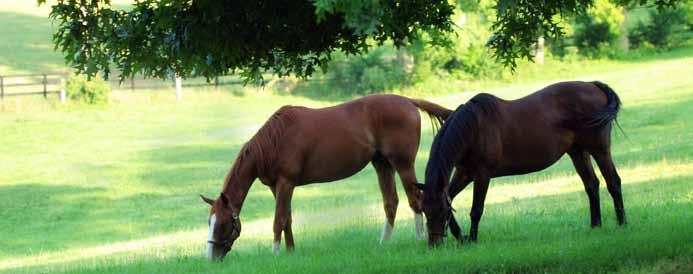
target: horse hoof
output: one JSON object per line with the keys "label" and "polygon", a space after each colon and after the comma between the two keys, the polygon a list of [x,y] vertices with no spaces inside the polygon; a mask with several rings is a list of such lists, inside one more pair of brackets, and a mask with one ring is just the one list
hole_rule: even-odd
{"label": "horse hoof", "polygon": [[476,243],[477,241],[477,240],[473,238],[469,235],[463,235],[461,239],[461,243],[466,243],[464,244],[471,243]]}

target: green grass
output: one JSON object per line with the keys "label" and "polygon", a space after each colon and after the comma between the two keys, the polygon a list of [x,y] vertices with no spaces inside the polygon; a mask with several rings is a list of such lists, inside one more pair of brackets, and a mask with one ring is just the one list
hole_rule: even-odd
{"label": "green grass", "polygon": [[[608,191],[601,189],[604,228],[590,230],[587,198],[568,158],[542,172],[492,181],[478,244],[459,246],[451,243],[433,251],[414,239],[412,216],[400,186],[400,206],[393,239],[384,245],[377,244],[384,215],[374,171],[370,166],[354,176],[338,182],[297,188],[292,205],[297,248],[294,253],[271,254],[273,199],[266,186],[255,184],[242,211],[243,233],[224,263],[209,263],[203,256],[207,231],[207,207],[197,194],[215,195],[220,191],[223,178],[239,148],[271,113],[284,104],[318,107],[332,105],[348,98],[305,97],[273,94],[263,89],[240,93],[236,90],[186,89],[183,101],[176,102],[172,91],[115,92],[106,106],[60,105],[56,98],[18,97],[0,101],[0,273],[335,273],[548,272],[686,273],[693,269],[693,118],[693,86],[690,75],[693,59],[693,48],[684,48],[657,55],[634,57],[619,61],[591,61],[559,62],[549,59],[543,67],[522,62],[516,75],[493,81],[428,83],[398,92],[432,100],[453,108],[481,90],[509,99],[518,98],[555,81],[572,79],[605,81],[617,91],[625,104],[619,118],[625,133],[615,132],[613,153],[623,181],[624,201],[629,220],[628,227],[617,227]],[[0,28],[0,51],[13,54],[0,54],[0,74],[36,72],[65,69],[59,53],[50,52],[51,23],[45,19],[47,8],[36,9],[33,1],[12,1],[0,5],[0,23],[13,28]],[[424,120],[424,133],[416,165],[418,179],[422,179],[433,134]],[[467,229],[471,187],[456,199],[457,216]]]}
{"label": "green grass", "polygon": [[[693,88],[688,75],[693,56],[690,50],[665,58],[635,62],[608,62],[609,69],[595,74],[589,67],[584,75],[577,69],[561,74],[547,73],[546,80],[523,81],[502,87],[503,83],[487,84],[493,93],[505,98],[516,98],[558,79],[599,79],[613,86],[625,104],[619,120],[627,135],[615,132],[613,153],[624,182],[625,204],[630,223],[626,228],[617,227],[609,194],[602,188],[603,229],[589,229],[587,198],[569,161],[565,159],[543,172],[492,181],[478,244],[461,246],[452,244],[429,251],[424,242],[415,242],[411,214],[402,195],[393,241],[381,246],[377,241],[384,216],[375,174],[370,167],[348,179],[335,183],[305,186],[297,189],[294,200],[296,253],[275,256],[270,253],[271,227],[274,203],[270,192],[260,184],[254,185],[241,215],[244,225],[242,236],[224,263],[209,263],[203,258],[207,207],[196,194],[218,194],[222,179],[240,146],[275,109],[285,104],[319,107],[337,103],[292,96],[253,94],[240,97],[226,91],[189,91],[179,103],[169,91],[141,93],[116,92],[108,106],[94,107],[56,104],[39,99],[4,100],[0,114],[0,165],[3,171],[0,175],[0,272],[15,273],[292,273],[368,272],[431,273],[446,271],[483,272],[671,272],[692,268],[693,217],[690,209],[693,204],[693,129]],[[419,179],[423,175],[432,134],[426,127],[416,165]],[[461,92],[430,99],[451,107],[468,100],[475,92]],[[468,189],[455,202],[459,217],[466,226],[471,194]]]}

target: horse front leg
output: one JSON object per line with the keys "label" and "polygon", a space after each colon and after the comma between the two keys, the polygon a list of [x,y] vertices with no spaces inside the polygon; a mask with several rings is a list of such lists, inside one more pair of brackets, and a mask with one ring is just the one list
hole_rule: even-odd
{"label": "horse front leg", "polygon": [[[470,178],[466,175],[462,173],[461,169],[456,168],[449,187],[448,193],[451,203],[457,195],[471,183]],[[457,222],[453,213],[449,221],[449,228],[451,233],[459,242],[463,242],[463,238],[461,234],[461,228]]]}
{"label": "horse front leg", "polygon": [[380,242],[381,244],[390,239],[392,234],[398,205],[398,197],[397,195],[393,169],[386,159],[382,157],[376,157],[372,162],[377,174],[383,200],[383,204],[386,218],[382,232]]}
{"label": "horse front leg", "polygon": [[480,174],[475,177],[474,182],[473,201],[472,208],[470,213],[471,223],[469,238],[470,241],[475,242],[477,241],[479,223],[484,211],[484,205],[486,196],[490,181],[490,177],[487,172],[480,172]]}
{"label": "horse front leg", "polygon": [[285,179],[279,179],[276,184],[274,191],[276,203],[273,231],[274,229],[274,240],[272,248],[273,253],[278,254],[280,250],[281,236],[283,230],[285,233],[287,250],[290,251],[294,249],[294,243],[291,228],[291,202],[294,186],[291,182]]}

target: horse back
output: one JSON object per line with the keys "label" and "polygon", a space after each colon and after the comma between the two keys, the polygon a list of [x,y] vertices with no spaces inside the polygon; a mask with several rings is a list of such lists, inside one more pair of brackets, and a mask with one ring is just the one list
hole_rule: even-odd
{"label": "horse back", "polygon": [[604,93],[598,87],[591,83],[578,81],[573,81],[569,82],[561,82],[550,85],[538,91],[519,99],[511,101],[507,101],[506,106],[502,109],[506,110],[504,114],[517,125],[520,120],[522,125],[532,125],[550,127],[560,127],[568,129],[575,129],[575,124],[582,118],[602,110],[607,105],[607,99]]}
{"label": "horse back", "polygon": [[498,176],[522,174],[541,170],[551,165],[573,146],[582,133],[578,129],[581,122],[586,117],[603,109],[608,101],[602,91],[592,83],[582,82],[560,82],[547,87],[520,99],[509,101],[498,100],[498,117],[494,126],[485,128],[487,137],[485,142],[490,143],[485,154],[490,161],[498,166]]}
{"label": "horse back", "polygon": [[285,127],[282,140],[277,149],[272,151],[278,155],[277,171],[294,178],[301,183],[328,182],[348,177],[359,171],[372,160],[375,154],[404,153],[415,155],[418,149],[420,122],[420,118],[416,107],[404,97],[393,95],[372,95],[335,106],[316,109],[303,107],[285,106],[277,112],[290,119],[291,123]]}

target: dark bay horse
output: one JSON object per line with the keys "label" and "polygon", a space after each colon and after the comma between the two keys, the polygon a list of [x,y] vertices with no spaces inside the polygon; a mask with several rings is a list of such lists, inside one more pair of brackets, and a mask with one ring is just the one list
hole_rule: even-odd
{"label": "dark bay horse", "polygon": [[257,178],[271,189],[276,201],[274,224],[274,237],[273,252],[278,252],[282,232],[284,232],[287,250],[293,249],[294,243],[291,225],[291,198],[295,187],[312,183],[329,182],[346,178],[360,171],[370,162],[376,171],[384,202],[384,207],[387,218],[381,240],[387,240],[391,234],[398,204],[394,175],[395,170],[399,174],[411,208],[414,212],[418,238],[423,239],[423,219],[421,213],[421,193],[416,187],[414,163],[419,144],[421,122],[419,110],[427,112],[434,122],[442,123],[452,111],[430,102],[393,95],[371,95],[336,106],[319,109],[312,109],[304,107],[285,106],[276,111],[249,141],[243,146],[225,179],[221,195],[215,200],[202,196],[203,200],[212,206],[209,215],[210,229],[207,254],[211,259],[220,259],[224,257],[240,234],[241,226],[239,215],[251,184]]}
{"label": "dark bay horse", "polygon": [[[439,243],[449,224],[451,232],[458,240],[462,240],[459,227],[454,218],[451,203],[455,196],[474,180],[469,240],[476,242],[479,222],[483,213],[485,199],[491,178],[529,173],[545,169],[557,161],[566,153],[570,156],[576,170],[582,180],[589,199],[592,227],[601,226],[598,180],[593,169],[590,156],[594,157],[607,185],[609,192],[613,199],[618,223],[622,225],[626,223],[621,191],[621,181],[612,160],[610,149],[612,124],[616,119],[620,106],[618,95],[610,87],[600,82],[562,82],[551,85],[520,99],[509,101],[503,100],[489,94],[479,94],[460,106],[450,116],[435,137],[426,170],[425,185],[416,185],[423,189],[423,210],[426,217],[430,246]],[[455,171],[450,180],[453,167]]]}

